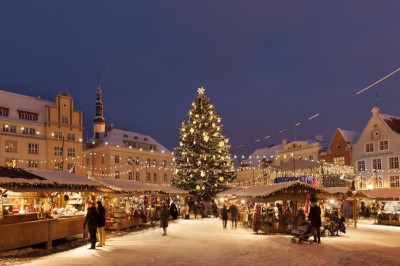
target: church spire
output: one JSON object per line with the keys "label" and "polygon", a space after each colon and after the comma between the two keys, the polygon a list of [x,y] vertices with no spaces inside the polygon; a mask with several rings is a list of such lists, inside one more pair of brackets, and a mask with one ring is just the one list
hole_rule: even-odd
{"label": "church spire", "polygon": [[105,120],[103,114],[103,104],[102,100],[101,81],[99,77],[98,81],[98,85],[96,93],[96,111],[95,116],[93,122],[94,130],[94,134],[96,137],[96,133],[101,133],[105,132]]}

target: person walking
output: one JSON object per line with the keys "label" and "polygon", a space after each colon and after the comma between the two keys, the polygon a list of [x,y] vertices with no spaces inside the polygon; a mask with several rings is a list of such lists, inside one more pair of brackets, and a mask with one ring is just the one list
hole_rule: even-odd
{"label": "person walking", "polygon": [[165,236],[167,235],[168,219],[170,215],[170,210],[169,212],[167,204],[164,203],[161,213],[161,216],[160,227],[164,228],[163,229],[163,234],[161,235]]}
{"label": "person walking", "polygon": [[189,219],[189,206],[188,202],[186,202],[184,207],[183,209],[184,219]]}
{"label": "person walking", "polygon": [[223,223],[223,228],[226,228],[227,224],[228,216],[228,211],[226,205],[224,205],[221,211],[221,216]]}
{"label": "person walking", "polygon": [[89,208],[88,206],[86,217],[84,223],[84,230],[86,226],[87,223],[88,227],[90,238],[91,247],[88,249],[95,249],[96,241],[97,220],[97,216],[98,216],[96,208],[94,203],[89,203]]}
{"label": "person walking", "polygon": [[238,210],[235,204],[232,204],[229,209],[230,213],[231,213],[232,227],[233,228],[235,224],[235,228],[237,228],[237,218]]}
{"label": "person walking", "polygon": [[104,207],[101,202],[102,201],[97,201],[97,214],[98,212],[97,221],[97,230],[99,237],[99,242],[97,246],[100,247],[104,246],[105,244],[105,231],[106,215],[106,211]]}
{"label": "person walking", "polygon": [[197,218],[198,208],[198,206],[197,201],[194,201],[193,208],[195,219]]}
{"label": "person walking", "polygon": [[311,227],[316,229],[316,234],[314,234],[314,242],[316,242],[319,244],[321,243],[320,238],[321,234],[320,230],[321,224],[321,211],[320,207],[315,203],[317,203],[317,199],[314,197],[313,196],[310,200],[311,204],[310,211],[308,217],[309,222],[311,222]]}
{"label": "person walking", "polygon": [[216,203],[217,202],[213,202],[212,208],[213,212],[214,218],[218,218],[218,207]]}

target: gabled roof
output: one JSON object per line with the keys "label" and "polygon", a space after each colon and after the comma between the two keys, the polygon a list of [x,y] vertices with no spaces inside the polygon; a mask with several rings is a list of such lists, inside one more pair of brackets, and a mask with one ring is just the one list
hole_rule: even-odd
{"label": "gabled roof", "polygon": [[[100,134],[99,139],[103,142],[99,143],[99,147],[107,145],[115,146],[119,145],[121,147],[127,147],[124,141],[128,141],[153,145],[157,146],[157,152],[171,153],[170,151],[150,136],[143,134],[125,130],[114,128],[112,128],[107,131]],[[96,139],[93,138],[88,141],[93,141]]]}
{"label": "gabled roof", "polygon": [[338,129],[338,130],[343,137],[346,142],[350,144],[351,144],[355,143],[360,135],[360,133],[355,131],[346,130],[339,128]]}

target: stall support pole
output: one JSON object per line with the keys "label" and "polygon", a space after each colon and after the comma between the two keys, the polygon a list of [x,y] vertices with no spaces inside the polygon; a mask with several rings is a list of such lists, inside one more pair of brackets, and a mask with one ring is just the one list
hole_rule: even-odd
{"label": "stall support pole", "polygon": [[51,249],[52,247],[52,241],[51,230],[52,232],[51,227],[51,221],[49,220],[47,220],[48,228],[48,242],[47,240],[46,247],[47,249]]}
{"label": "stall support pole", "polygon": [[357,200],[355,197],[353,200],[353,215],[354,227],[357,228]]}

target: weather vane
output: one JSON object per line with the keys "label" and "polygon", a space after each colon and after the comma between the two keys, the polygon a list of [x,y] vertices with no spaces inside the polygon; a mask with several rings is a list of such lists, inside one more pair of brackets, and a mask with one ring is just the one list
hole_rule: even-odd
{"label": "weather vane", "polygon": [[200,94],[204,94],[205,89],[202,87],[200,88],[198,88],[197,92]]}

